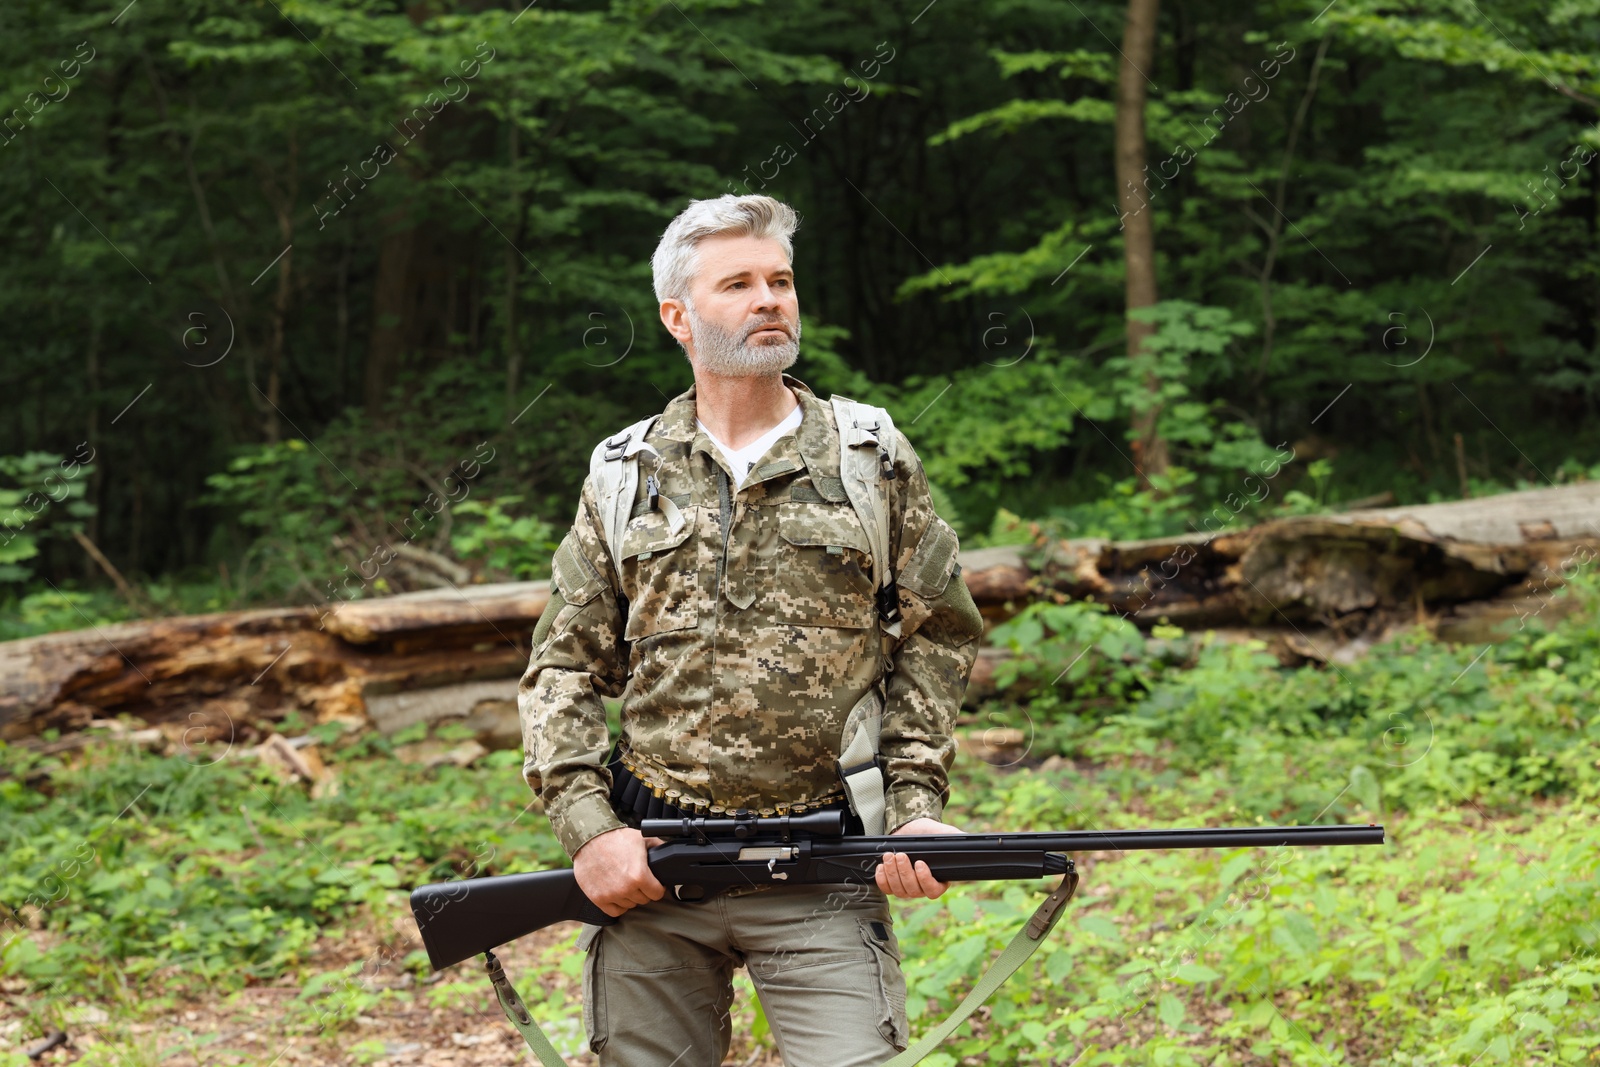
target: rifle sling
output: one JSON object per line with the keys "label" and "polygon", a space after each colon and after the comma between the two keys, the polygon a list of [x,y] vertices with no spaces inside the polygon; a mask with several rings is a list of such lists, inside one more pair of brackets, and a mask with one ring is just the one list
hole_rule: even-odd
{"label": "rifle sling", "polygon": [[[914,1044],[884,1063],[881,1067],[912,1067],[936,1048],[1030,958],[1059,920],[1066,904],[1075,894],[1079,881],[1077,872],[1070,866],[1061,883],[1040,906],[983,974],[973,988],[952,1013]],[[486,965],[501,1005],[512,1025],[521,1033],[534,1055],[544,1067],[566,1067],[566,1061],[555,1049],[527,1011],[493,953],[485,952]]]}
{"label": "rifle sling", "polygon": [[505,973],[503,967],[491,951],[486,951],[484,955],[487,969],[500,1003],[508,1019],[523,1037],[533,1054],[544,1067],[567,1067],[567,1060],[558,1053],[526,1008]]}
{"label": "rifle sling", "polygon": [[914,1044],[884,1063],[881,1067],[912,1067],[936,1048],[1030,958],[1059,919],[1065,904],[1075,893],[1080,877],[1070,866],[1060,886],[1040,906],[1032,917],[991,964],[968,994],[952,1013]]}

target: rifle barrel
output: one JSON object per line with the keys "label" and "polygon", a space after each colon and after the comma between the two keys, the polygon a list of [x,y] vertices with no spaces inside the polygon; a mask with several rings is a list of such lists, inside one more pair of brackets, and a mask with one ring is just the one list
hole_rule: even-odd
{"label": "rifle barrel", "polygon": [[814,841],[814,854],[821,857],[859,851],[868,840],[881,845],[878,851],[941,852],[956,848],[994,848],[998,851],[1014,850],[1071,853],[1100,851],[1295,846],[1375,845],[1385,843],[1383,826],[1372,824],[1364,826],[1351,825],[1286,827],[1252,827],[1110,831],[1037,832],[1009,834],[924,835]]}

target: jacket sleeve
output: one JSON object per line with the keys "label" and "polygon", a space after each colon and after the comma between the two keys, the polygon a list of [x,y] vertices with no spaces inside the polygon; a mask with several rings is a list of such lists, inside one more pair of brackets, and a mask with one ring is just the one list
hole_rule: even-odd
{"label": "jacket sleeve", "polygon": [[948,770],[955,756],[954,724],[983,633],[983,621],[962,578],[955,558],[959,542],[953,528],[936,514],[923,467],[903,434],[897,441],[895,492],[891,494],[891,527],[903,636],[894,654],[886,688],[886,705],[880,745],[887,780],[886,827],[889,832],[918,817],[940,818],[948,792]]}
{"label": "jacket sleeve", "polygon": [[604,541],[590,482],[586,479],[574,524],[561,543],[552,562],[551,598],[534,631],[531,661],[518,686],[518,708],[524,746],[524,777],[543,803],[557,838],[570,856],[592,837],[624,825],[609,805],[610,776],[604,767],[611,746],[603,697],[621,695],[626,675],[625,617],[620,609],[617,577]]}

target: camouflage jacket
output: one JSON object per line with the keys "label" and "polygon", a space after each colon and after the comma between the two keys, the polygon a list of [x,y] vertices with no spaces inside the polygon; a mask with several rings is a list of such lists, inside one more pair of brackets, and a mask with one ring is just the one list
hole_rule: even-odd
{"label": "camouflage jacket", "polygon": [[[798,431],[775,442],[737,492],[718,447],[697,425],[694,388],[671,401],[646,438],[660,453],[659,492],[677,504],[685,521],[675,534],[661,511],[649,509],[644,476],[621,547],[620,574],[607,550],[591,481],[586,479],[574,523],[554,556],[551,599],[534,632],[532,656],[517,693],[525,750],[524,777],[543,801],[557,836],[571,855],[593,836],[624,825],[608,801],[610,739],[602,696],[622,696],[622,753],[633,774],[677,805],[712,814],[739,809],[784,813],[842,798],[836,767],[847,714],[875,685],[883,659],[867,538],[840,480],[838,435],[831,406],[786,374],[804,409]],[[941,814],[954,750],[952,728],[983,625],[956,564],[956,534],[935,512],[922,466],[902,434],[888,497],[903,629],[887,679],[880,753],[888,783],[886,827]]]}

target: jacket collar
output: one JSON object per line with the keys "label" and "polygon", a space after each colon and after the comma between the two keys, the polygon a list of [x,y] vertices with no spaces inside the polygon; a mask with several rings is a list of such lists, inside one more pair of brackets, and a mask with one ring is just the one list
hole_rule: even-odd
{"label": "jacket collar", "polygon": [[[782,382],[793,390],[803,408],[801,424],[796,434],[795,443],[806,468],[813,472],[838,476],[838,432],[834,424],[831,404],[819,398],[798,378],[784,372]],[[669,402],[658,422],[656,432],[663,438],[684,444],[689,452],[695,451],[696,438],[704,436],[696,424],[696,387],[692,385]],[[715,453],[710,438],[706,437],[702,450]]]}

